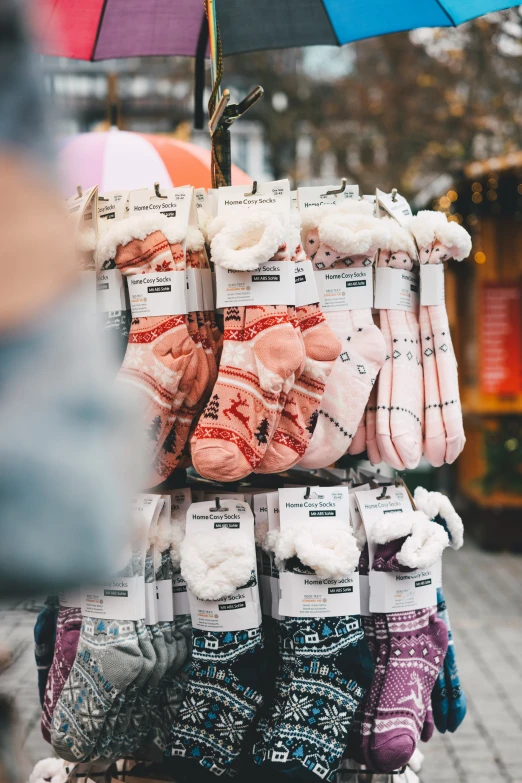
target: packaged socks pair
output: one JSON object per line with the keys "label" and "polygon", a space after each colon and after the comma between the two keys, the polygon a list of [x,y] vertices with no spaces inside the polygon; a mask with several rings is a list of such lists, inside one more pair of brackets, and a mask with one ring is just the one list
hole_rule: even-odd
{"label": "packaged socks pair", "polygon": [[[213,319],[206,312],[193,312],[186,315],[133,317],[126,354],[118,376],[118,381],[135,390],[142,402],[143,425],[149,448],[149,461],[154,467],[149,483],[153,485],[162,481],[178,466],[192,422],[210,389],[216,375],[219,341]],[[205,265],[204,239],[198,229],[190,228],[186,237],[162,215],[143,215],[129,218],[115,225],[100,239],[96,251],[96,263],[99,268],[111,258],[116,266],[125,276],[155,272],[185,271],[186,266],[200,267]],[[186,240],[186,252],[182,246]]]}
{"label": "packaged socks pair", "polygon": [[[279,472],[295,465],[304,453],[313,431],[326,380],[340,349],[340,344],[329,328],[318,304],[295,308],[284,305],[252,305],[245,307],[226,307],[224,314],[224,343],[217,383],[191,440],[191,453],[194,466],[204,477],[234,482],[252,472],[266,473]],[[276,257],[283,263],[292,263],[303,254],[298,239],[291,230],[291,242],[278,215],[258,211],[239,216],[227,222],[218,217],[210,226],[212,261],[223,269],[252,270]]]}
{"label": "packaged socks pair", "polygon": [[[432,693],[432,702],[433,716],[436,728],[441,733],[448,731],[455,732],[465,718],[467,707],[467,702],[465,694],[461,686],[449,617],[442,587],[437,587],[437,616],[445,623],[448,633],[448,648],[444,661],[444,665],[440,672]],[[462,521],[447,497],[439,492],[430,492],[419,486],[415,491],[414,496],[416,506],[445,529],[449,537],[449,544],[452,549],[459,550],[463,544],[463,526]]]}
{"label": "packaged socks pair", "polygon": [[[431,715],[431,694],[444,660],[448,644],[448,635],[445,624],[437,616],[436,606],[431,608],[386,614],[375,613],[365,619],[365,626],[375,662],[375,674],[365,701],[357,715],[355,728],[348,745],[348,754],[375,772],[390,773],[404,766],[410,759],[420,738],[428,740],[433,730]],[[448,541],[446,533],[420,512],[401,515],[400,525],[386,517],[374,524],[372,532],[377,548],[372,567],[375,571],[394,572],[430,567],[440,556]]]}
{"label": "packaged socks pair", "polygon": [[[444,462],[452,464],[464,448],[465,442],[458,382],[458,373],[445,304],[421,306],[419,314],[424,371],[425,418],[424,454],[433,467],[440,467]],[[410,220],[409,226],[419,249],[421,265],[430,264],[439,265],[452,258],[459,261],[467,257],[471,250],[471,238],[465,229],[455,222],[449,222],[445,213],[422,211]]]}
{"label": "packaged socks pair", "polygon": [[[257,727],[253,753],[255,763],[269,774],[279,773],[302,780],[332,779],[341,762],[356,711],[372,681],[373,666],[360,618],[356,616],[337,617],[288,617],[275,621],[278,644],[278,667],[274,693],[267,703]],[[262,542],[265,548],[273,551],[280,566],[296,573],[339,579],[353,572],[357,565],[359,554],[355,541],[347,531],[337,531],[335,539],[326,539],[320,530],[312,531],[308,537],[301,531],[288,530],[285,535],[270,533]]]}
{"label": "packaged socks pair", "polygon": [[[187,653],[187,643],[176,622],[147,625],[143,619],[135,621],[82,617],[75,659],[59,694],[54,693],[42,721],[48,723],[51,714],[51,740],[54,748],[62,758],[71,761],[95,760],[102,757],[114,759],[138,750],[149,739],[154,742],[161,712],[160,697],[163,681],[168,676],[174,676],[184,663]],[[144,559],[142,553],[134,552],[127,565],[117,576],[143,576],[147,583],[162,575],[171,550],[165,549],[155,563],[151,551]],[[156,533],[159,552],[163,546],[170,546],[169,536],[158,528]]]}
{"label": "packaged socks pair", "polygon": [[[317,422],[309,445],[299,465],[308,468],[319,468],[333,463],[353,447],[359,452],[364,450],[364,430],[361,426],[370,394],[385,360],[385,344],[379,329],[375,326],[370,308],[326,313],[326,322],[341,343],[342,348],[326,384],[326,388],[318,411]],[[304,217],[304,246],[317,270],[373,267],[379,248],[385,245],[389,238],[389,223],[373,218],[373,205],[365,200],[337,207],[325,207]]]}

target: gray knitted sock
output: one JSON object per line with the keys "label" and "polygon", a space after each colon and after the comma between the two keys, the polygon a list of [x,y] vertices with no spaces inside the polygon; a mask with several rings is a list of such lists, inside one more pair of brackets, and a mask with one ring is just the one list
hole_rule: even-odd
{"label": "gray knitted sock", "polygon": [[[142,670],[144,661],[139,642],[136,625],[133,621],[106,620],[90,617],[84,617],[75,661],[53,713],[51,739],[53,747],[61,757],[69,761],[82,761],[92,757],[109,713],[113,707],[117,717],[122,695],[136,679]],[[130,576],[143,571],[143,561],[139,553],[134,553],[131,562],[118,576]]]}

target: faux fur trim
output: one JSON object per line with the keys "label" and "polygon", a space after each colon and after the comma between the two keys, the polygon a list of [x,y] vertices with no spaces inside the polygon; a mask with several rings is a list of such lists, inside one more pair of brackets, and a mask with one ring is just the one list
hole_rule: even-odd
{"label": "faux fur trim", "polygon": [[364,526],[365,525],[361,523],[358,528],[359,529],[352,531],[355,538],[359,551],[363,552],[362,551],[367,543],[366,531]]}
{"label": "faux fur trim", "polygon": [[407,512],[396,514],[388,514],[384,515],[373,524],[371,531],[371,536],[374,543],[382,545],[394,540],[410,535],[412,531],[414,523],[419,520],[427,519],[426,515],[422,512],[412,510]]}
{"label": "faux fur trim", "polygon": [[76,238],[76,244],[77,250],[83,252],[87,252],[94,251],[96,247],[96,234],[95,230],[91,227],[84,230],[78,231]]}
{"label": "faux fur trim", "polygon": [[262,522],[256,522],[254,528],[254,535],[256,544],[266,551],[265,547],[267,535],[269,531],[268,526],[268,521],[266,520]]}
{"label": "faux fur trim", "polygon": [[318,228],[323,219],[328,215],[336,213],[354,214],[373,216],[374,212],[374,206],[370,202],[362,200],[346,200],[334,206],[325,205],[308,209],[300,212],[301,218],[301,225],[302,231],[306,232]]}
{"label": "faux fur trim", "polygon": [[371,256],[375,254],[379,248],[385,246],[389,239],[390,233],[385,221],[381,221],[368,214],[353,214],[336,211],[326,216],[319,225],[319,235],[320,241],[337,252],[347,255],[360,255],[365,254]]}
{"label": "faux fur trim", "polygon": [[98,266],[109,260],[114,258],[118,247],[124,246],[134,239],[142,240],[156,231],[161,231],[170,244],[181,243],[185,238],[186,230],[175,221],[160,214],[143,213],[117,222],[99,239],[95,254],[95,259]]}
{"label": "faux fur trim", "polygon": [[37,762],[29,777],[28,783],[65,783],[69,775],[69,766],[61,759],[50,757]]}
{"label": "faux fur trim", "polygon": [[430,492],[420,486],[415,489],[414,496],[414,500],[417,508],[425,513],[432,520],[439,516],[444,520],[448,529],[450,538],[450,545],[452,549],[457,550],[462,547],[464,538],[464,529],[462,519],[455,510],[451,502],[447,496],[439,492]]}
{"label": "faux fur trim", "polygon": [[464,228],[454,221],[448,221],[445,213],[427,210],[423,210],[409,220],[409,227],[415,238],[419,249],[428,247],[438,241],[450,249],[450,257],[457,261],[461,261],[470,255],[472,244],[470,235]]}
{"label": "faux fur trim", "polygon": [[262,547],[266,552],[270,553],[275,554],[276,549],[280,534],[280,530],[270,530],[266,533]]}
{"label": "faux fur trim", "polygon": [[385,222],[389,232],[389,238],[387,244],[380,248],[392,252],[405,251],[412,260],[417,258],[417,252],[414,239],[411,233],[400,225],[397,221],[392,218],[385,217],[381,219]]}
{"label": "faux fur trim", "polygon": [[434,524],[422,513],[423,518],[415,521],[410,535],[406,540],[397,554],[397,561],[404,566],[414,569],[429,568],[441,557],[443,551],[449,544],[448,536],[445,530],[439,525]]}
{"label": "faux fur trim", "polygon": [[262,264],[270,260],[277,251],[279,247],[285,243],[285,230],[282,222],[277,215],[261,210],[249,210],[240,216],[234,216],[234,220],[227,220],[226,224],[215,235],[211,241],[211,252],[212,260],[220,266],[224,268],[236,271],[254,271]]}
{"label": "faux fur trim", "polygon": [[201,600],[218,600],[229,595],[242,585],[247,583],[256,567],[254,549],[250,540],[232,531],[222,530],[219,536],[204,538],[200,536],[186,536],[181,545],[181,573],[187,583],[188,588]]}
{"label": "faux fur trim", "polygon": [[275,553],[278,560],[282,561],[297,556],[302,563],[313,569],[316,575],[325,578],[339,579],[354,571],[358,564],[360,555],[355,538],[350,531],[342,528],[323,528],[306,526],[281,531],[275,543]]}
{"label": "faux fur trim", "polygon": [[170,548],[172,534],[171,527],[172,527],[170,518],[163,508],[158,520],[156,532],[154,539],[154,544],[156,548],[160,553]]}
{"label": "faux fur trim", "polygon": [[197,252],[202,250],[204,246],[205,242],[203,233],[200,229],[194,226],[189,226],[187,230],[186,241],[186,249],[192,251]]}
{"label": "faux fur trim", "polygon": [[181,519],[177,519],[171,518],[171,525],[170,556],[173,567],[177,570],[179,569],[181,562],[181,545],[185,537],[186,529],[186,523],[185,518]]}

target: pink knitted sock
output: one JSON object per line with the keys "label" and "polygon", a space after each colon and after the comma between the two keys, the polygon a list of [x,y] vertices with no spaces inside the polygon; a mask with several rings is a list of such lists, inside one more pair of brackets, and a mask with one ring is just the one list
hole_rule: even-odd
{"label": "pink knitted sock", "polygon": [[[419,340],[418,321],[415,314],[397,310],[387,310],[392,344],[392,385],[390,419],[390,430],[393,444],[401,461],[406,468],[413,469],[418,465],[422,455],[422,437],[424,406],[424,393],[422,377],[422,365],[419,358]],[[394,243],[389,255],[382,254],[388,267],[410,271],[413,267],[412,255],[415,251],[411,238],[401,229],[400,234],[397,227],[394,238]],[[402,246],[408,250],[398,249]]]}
{"label": "pink knitted sock", "polygon": [[357,430],[347,453],[351,455],[358,455],[364,452],[366,448],[366,407],[357,429]]}
{"label": "pink knitted sock", "polygon": [[[456,459],[464,447],[465,441],[459,392],[457,364],[453,348],[445,305],[429,305],[428,310],[433,340],[433,350],[436,365],[441,409],[446,435],[445,461],[450,464]],[[422,263],[438,264],[452,258],[459,261],[467,257],[471,250],[471,237],[458,223],[448,221],[446,215],[440,212],[420,211],[410,222],[409,227],[415,237],[420,253]],[[426,358],[425,348],[423,358]]]}
{"label": "pink knitted sock", "polygon": [[[383,461],[397,470],[404,470],[404,465],[397,452],[391,438],[390,420],[393,372],[393,345],[387,310],[380,310],[380,330],[385,342],[386,351],[385,360],[377,380],[376,442],[378,451]],[[378,265],[381,265],[382,250]]]}
{"label": "pink knitted sock", "polygon": [[446,435],[442,413],[433,334],[429,314],[429,308],[421,305],[419,314],[424,382],[425,410],[424,456],[433,467],[440,467],[444,462],[446,447]]}
{"label": "pink knitted sock", "polygon": [[341,349],[341,344],[330,328],[318,304],[296,307],[296,316],[303,341],[306,359],[303,370],[294,382],[287,396],[277,427],[263,459],[255,471],[258,473],[277,473],[289,469],[303,457],[313,434],[328,378]]}
{"label": "pink knitted sock", "polygon": [[377,444],[376,435],[377,394],[378,379],[372,389],[368,402],[366,410],[366,448],[370,462],[374,465],[379,464],[382,460]]}
{"label": "pink knitted sock", "polygon": [[[453,347],[447,314],[445,305],[433,305],[428,308],[435,347],[435,354],[441,401],[441,407],[446,433],[446,447],[445,462],[449,464],[453,463],[462,451],[466,441],[464,431],[459,389],[457,363]],[[449,248],[436,241],[430,256],[430,264],[440,258],[440,262],[451,257]]]}
{"label": "pink knitted sock", "polygon": [[[300,465],[307,468],[319,468],[331,464],[346,453],[356,433],[374,382],[384,361],[385,347],[381,334],[375,325],[369,310],[354,310],[350,311],[326,313],[326,318],[329,326],[341,341],[342,346],[340,355],[336,361],[327,382],[314,432],[310,443]],[[354,266],[362,266],[367,259],[366,255],[350,258]]]}
{"label": "pink knitted sock", "polygon": [[218,378],[209,402],[192,437],[191,450],[194,467],[205,477],[227,481],[237,480],[251,473],[262,460],[276,424],[279,396],[288,384],[292,385],[294,374],[302,359],[300,340],[289,320],[286,306],[250,306],[245,308],[227,308],[225,312],[225,340]]}

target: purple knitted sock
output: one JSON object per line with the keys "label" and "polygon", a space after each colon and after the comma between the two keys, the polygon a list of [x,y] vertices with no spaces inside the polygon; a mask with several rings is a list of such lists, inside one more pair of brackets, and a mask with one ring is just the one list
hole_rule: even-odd
{"label": "purple knitted sock", "polygon": [[43,737],[47,742],[51,744],[51,726],[52,716],[57,702],[75,659],[82,622],[81,609],[60,607],[57,618],[56,639],[53,661],[48,676],[41,719],[41,729]]}
{"label": "purple knitted sock", "polygon": [[[436,607],[392,614],[375,615],[376,626],[384,621],[386,639],[379,654],[387,660],[375,708],[372,704],[373,721],[369,741],[363,741],[363,750],[368,766],[378,772],[389,773],[404,766],[410,759],[421,736],[430,704],[431,693],[447,649],[448,635],[444,623],[437,618]],[[378,547],[373,565],[374,570],[387,571],[407,571],[412,569],[399,565],[396,555],[404,542],[403,538]],[[429,733],[428,725],[425,733]]]}

